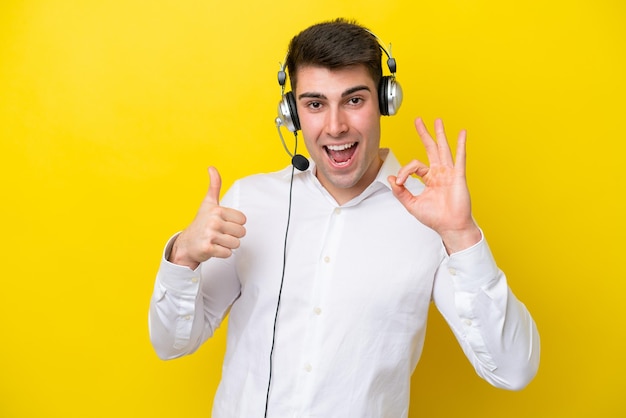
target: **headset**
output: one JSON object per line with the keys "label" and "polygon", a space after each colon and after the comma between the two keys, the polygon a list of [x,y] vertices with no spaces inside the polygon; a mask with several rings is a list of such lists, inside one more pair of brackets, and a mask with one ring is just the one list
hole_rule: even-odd
{"label": "headset", "polygon": [[[396,62],[391,53],[391,43],[389,49],[385,48],[380,38],[370,31],[367,30],[377,41],[381,50],[387,57],[387,66],[391,74],[391,76],[382,76],[378,86],[378,94],[380,113],[385,116],[391,116],[397,113],[402,103],[403,95],[401,86],[397,81],[395,75],[397,66]],[[285,87],[287,76],[285,69],[286,65],[286,58],[281,65],[278,75],[278,82],[281,88],[281,99],[278,105],[278,116],[276,119],[277,126],[284,126],[290,131],[294,133],[301,129],[299,118],[297,112],[295,96],[291,91],[285,93]]]}

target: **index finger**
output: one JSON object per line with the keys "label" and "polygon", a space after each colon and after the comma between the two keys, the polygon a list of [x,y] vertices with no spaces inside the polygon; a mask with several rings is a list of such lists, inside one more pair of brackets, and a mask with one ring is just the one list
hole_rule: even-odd
{"label": "index finger", "polygon": [[414,123],[418,134],[425,148],[429,161],[430,165],[437,164],[440,162],[437,147],[437,145],[431,136],[421,118],[416,118],[415,123]]}

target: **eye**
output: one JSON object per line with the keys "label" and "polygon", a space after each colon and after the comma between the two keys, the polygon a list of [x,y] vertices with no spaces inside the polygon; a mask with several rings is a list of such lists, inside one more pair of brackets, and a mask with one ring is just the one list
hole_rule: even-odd
{"label": "eye", "polygon": [[315,101],[311,101],[306,104],[306,107],[312,110],[319,110],[322,106],[321,102]]}
{"label": "eye", "polygon": [[363,98],[359,97],[350,97],[347,103],[350,105],[355,106],[357,106],[363,103]]}

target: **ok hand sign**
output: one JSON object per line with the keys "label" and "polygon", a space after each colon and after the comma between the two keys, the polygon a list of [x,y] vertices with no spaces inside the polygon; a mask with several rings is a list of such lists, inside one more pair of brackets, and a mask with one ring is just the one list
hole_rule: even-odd
{"label": "ok hand sign", "polygon": [[[400,169],[397,176],[389,176],[389,181],[394,195],[412,215],[425,225],[436,231],[441,237],[450,254],[472,246],[481,239],[480,231],[472,218],[470,196],[466,180],[466,131],[460,131],[457,143],[456,163],[454,160],[445,133],[443,123],[439,118],[435,122],[435,142],[419,117],[415,122],[415,127],[425,147],[430,166],[418,160],[412,161]],[[419,176],[425,184],[425,190],[415,197],[404,185],[408,177],[413,174]]]}

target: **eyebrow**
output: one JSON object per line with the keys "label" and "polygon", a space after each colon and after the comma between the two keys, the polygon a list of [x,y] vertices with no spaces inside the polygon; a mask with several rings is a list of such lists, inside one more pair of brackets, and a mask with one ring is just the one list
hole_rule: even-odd
{"label": "eyebrow", "polygon": [[[350,95],[358,91],[365,90],[370,91],[370,88],[366,85],[359,85],[350,88],[344,91],[341,95],[341,97],[345,97]],[[299,95],[297,99],[308,98],[313,98],[324,99],[328,98],[323,94],[321,93],[311,92],[306,92]]]}

